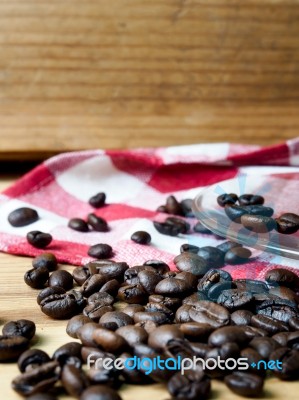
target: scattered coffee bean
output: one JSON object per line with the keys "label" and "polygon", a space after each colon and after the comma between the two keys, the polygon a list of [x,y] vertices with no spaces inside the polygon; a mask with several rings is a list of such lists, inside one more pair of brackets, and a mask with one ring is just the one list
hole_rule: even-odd
{"label": "scattered coffee bean", "polygon": [[71,274],[67,271],[63,270],[57,270],[59,271],[54,271],[50,276],[48,280],[48,285],[51,287],[57,286],[61,287],[66,290],[70,290],[73,286],[73,278]]}
{"label": "scattered coffee bean", "polygon": [[20,355],[28,348],[29,344],[29,340],[23,336],[0,336],[0,362],[14,361],[17,360]]}
{"label": "scattered coffee bean", "polygon": [[175,217],[167,217],[165,221],[166,224],[173,225],[179,227],[180,231],[180,233],[185,234],[190,230],[190,224],[181,218]]}
{"label": "scattered coffee bean", "polygon": [[131,240],[139,244],[145,245],[150,243],[151,241],[151,237],[149,233],[144,231],[138,231],[134,233],[133,233],[131,237]]}
{"label": "scattered coffee bean", "polygon": [[193,370],[187,370],[183,376],[179,371],[170,379],[167,385],[169,393],[170,393],[173,399],[187,399],[189,400],[206,399],[209,397],[211,389],[211,382],[207,375],[205,375],[203,371]]}
{"label": "scattered coffee bean", "polygon": [[97,208],[103,207],[105,204],[106,198],[106,194],[102,192],[100,192],[90,198],[88,202],[92,207]]}
{"label": "scattered coffee bean", "polygon": [[15,210],[11,212],[8,216],[8,220],[11,225],[15,227],[21,227],[26,226],[35,222],[39,219],[39,217],[37,211],[33,209],[27,207],[23,207]]}
{"label": "scattered coffee bean", "polygon": [[225,212],[228,217],[233,221],[237,223],[241,223],[241,217],[246,214],[248,214],[248,210],[244,207],[236,205],[226,205],[224,209]]}
{"label": "scattered coffee bean", "polygon": [[264,199],[263,197],[259,195],[248,194],[244,194],[239,197],[239,204],[242,205],[259,205],[264,204]]}
{"label": "scattered coffee bean", "polygon": [[45,352],[43,350],[37,349],[30,349],[22,353],[18,360],[18,367],[20,371],[21,372],[25,372],[28,368],[28,370],[36,367],[37,366],[44,364],[50,361],[51,361],[49,355]]}
{"label": "scattered coffee bean", "polygon": [[24,280],[27,285],[31,287],[36,289],[40,289],[43,288],[49,277],[49,271],[47,267],[41,267],[36,269],[34,268],[32,269],[27,271],[24,276]]}
{"label": "scattered coffee bean", "polygon": [[41,267],[45,267],[50,271],[54,271],[56,268],[58,263],[55,255],[51,253],[42,253],[34,258],[32,262],[32,264],[33,268],[37,269]]}
{"label": "scattered coffee bean", "polygon": [[80,369],[72,365],[65,365],[62,370],[61,377],[61,381],[63,386],[68,394],[73,397],[78,398],[79,398],[83,391],[89,386],[89,382],[87,377],[84,372]]}
{"label": "scattered coffee bean", "polygon": [[233,247],[233,248],[225,253],[225,255],[224,259],[226,263],[232,265],[236,265],[244,263],[248,261],[251,255],[252,254],[250,250],[242,247]]}
{"label": "scattered coffee bean", "polygon": [[173,195],[171,195],[167,197],[165,206],[167,213],[177,215],[183,215],[183,210],[182,206]]}
{"label": "scattered coffee bean", "polygon": [[292,234],[297,232],[299,228],[299,224],[294,223],[294,222],[282,220],[278,218],[275,219],[276,223],[275,230],[276,228],[277,232],[284,234]]}
{"label": "scattered coffee bean", "polygon": [[204,258],[192,253],[187,252],[179,255],[174,258],[174,262],[176,266],[180,271],[185,272],[190,272],[195,275],[198,276],[202,276],[207,272],[208,268],[207,262]]}
{"label": "scattered coffee bean", "polygon": [[230,193],[230,194],[225,193],[217,197],[217,203],[222,207],[224,207],[226,205],[231,205],[235,204],[238,200],[238,196],[234,193]]}
{"label": "scattered coffee bean", "polygon": [[52,237],[51,234],[38,231],[31,231],[29,232],[28,232],[26,237],[29,244],[30,244],[34,247],[43,249],[44,248],[48,246],[52,241]]}
{"label": "scattered coffee bean", "polygon": [[54,286],[56,287],[48,287],[40,291],[37,297],[37,302],[40,306],[41,301],[48,297],[49,296],[54,295],[65,294],[66,292],[64,289],[58,286]]}
{"label": "scattered coffee bean", "polygon": [[100,259],[104,259],[108,258],[112,256],[112,248],[110,245],[101,243],[99,244],[97,244],[90,247],[88,251],[88,255],[92,257]]}
{"label": "scattered coffee bean", "polygon": [[209,236],[213,232],[204,226],[199,222],[197,223],[193,226],[193,228],[194,232],[204,234],[209,234]]}
{"label": "scattered coffee bean", "polygon": [[261,216],[245,214],[241,216],[241,222],[245,228],[254,232],[259,233],[266,233],[272,231],[276,226],[276,222],[273,218],[262,216]]}
{"label": "scattered coffee bean", "polygon": [[71,218],[68,223],[68,227],[74,230],[81,232],[88,232],[89,230],[88,224],[83,219],[79,218]]}
{"label": "scattered coffee bean", "polygon": [[172,236],[176,236],[181,233],[181,227],[180,225],[170,224],[165,222],[161,222],[153,221],[153,224],[157,231],[162,234],[165,235]]}
{"label": "scattered coffee bean", "polygon": [[34,337],[36,331],[36,327],[34,322],[30,320],[23,319],[15,321],[11,321],[5,324],[2,329],[2,334],[5,336],[22,336],[30,340]]}
{"label": "scattered coffee bean", "polygon": [[282,268],[276,268],[267,272],[265,276],[265,279],[268,283],[283,286],[290,287],[288,288],[294,289],[299,288],[299,277],[293,272],[289,270]]}
{"label": "scattered coffee bean", "polygon": [[93,230],[100,232],[107,232],[109,229],[107,221],[100,217],[92,213],[90,213],[87,218],[87,221],[89,225],[93,228]]}
{"label": "scattered coffee bean", "polygon": [[262,395],[264,381],[263,378],[258,375],[246,372],[242,372],[238,371],[226,376],[224,380],[226,384],[229,388],[231,390],[238,395],[248,397],[257,397]]}

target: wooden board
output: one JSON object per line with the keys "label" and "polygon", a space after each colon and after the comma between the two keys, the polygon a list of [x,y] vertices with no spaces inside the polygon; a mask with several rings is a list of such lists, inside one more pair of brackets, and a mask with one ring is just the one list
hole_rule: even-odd
{"label": "wooden board", "polygon": [[84,0],[0,0],[0,157],[8,159],[38,159],[61,151],[94,148],[118,148],[218,141],[270,144],[297,136],[299,129],[299,23],[299,0],[150,0]]}
{"label": "wooden board", "polygon": [[[36,302],[36,298],[38,291],[30,288],[24,283],[23,278],[25,271],[31,268],[31,258],[18,257],[0,253],[0,323],[1,327],[6,322],[23,318],[34,320],[37,326],[37,334],[34,340],[32,348],[40,348],[52,355],[55,350],[61,345],[74,340],[65,333],[66,321],[59,321],[53,320],[45,316],[40,310]],[[148,386],[140,386],[126,385],[120,390],[121,395],[124,400],[139,400],[140,398],[144,400],[164,400],[170,397],[163,384],[159,384]],[[265,396],[261,400],[298,400],[299,382],[286,382],[271,378],[266,381],[265,392]],[[10,400],[18,400],[21,398],[10,387],[10,382],[19,373],[15,363],[9,364],[0,364],[1,399]],[[222,382],[213,380],[212,385],[212,389],[211,400],[241,400],[242,398],[230,392]],[[4,189],[11,182],[8,180],[0,180],[0,190]],[[71,272],[74,267],[68,266],[61,266],[61,268]],[[63,399],[71,399],[67,396],[62,396]]]}

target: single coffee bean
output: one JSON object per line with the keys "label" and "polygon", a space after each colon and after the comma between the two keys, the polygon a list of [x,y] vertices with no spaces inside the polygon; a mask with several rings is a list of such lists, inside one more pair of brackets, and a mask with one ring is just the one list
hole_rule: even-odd
{"label": "single coffee bean", "polygon": [[[298,379],[299,369],[299,354],[298,350],[290,349],[287,347],[282,347],[277,349],[271,353],[269,359],[275,361],[273,372],[279,379],[286,380],[294,380]],[[277,361],[279,359],[280,364],[278,368]]]}
{"label": "single coffee bean", "polygon": [[74,230],[81,232],[88,232],[89,230],[89,228],[87,222],[80,218],[71,218],[68,223],[68,227]]}
{"label": "single coffee bean", "polygon": [[221,270],[211,269],[200,279],[197,287],[198,289],[203,291],[207,294],[211,287],[217,283],[231,282],[232,281],[232,277],[231,276],[228,272]]}
{"label": "single coffee bean", "polygon": [[90,198],[89,201],[88,201],[91,206],[95,208],[99,208],[104,206],[106,199],[106,194],[104,192],[100,192]]}
{"label": "single coffee bean", "polygon": [[297,232],[299,228],[299,224],[297,224],[293,222],[282,220],[278,218],[275,219],[276,223],[276,227],[275,228],[277,231],[278,232],[282,234],[292,234]]}
{"label": "single coffee bean", "polygon": [[244,263],[248,261],[251,255],[252,254],[250,250],[242,247],[235,247],[225,253],[225,257],[224,259],[226,263],[232,265],[236,265]]}
{"label": "single coffee bean", "polygon": [[127,306],[121,311],[128,315],[132,318],[133,318],[136,312],[143,311],[145,310],[144,306],[143,306],[139,304],[131,304]]}
{"label": "single coffee bean", "polygon": [[181,300],[180,298],[164,296],[155,294],[151,295],[150,295],[148,299],[150,303],[160,303],[164,305],[169,309],[173,311],[177,310],[178,308],[181,304]]}
{"label": "single coffee bean", "polygon": [[256,337],[264,337],[269,335],[269,333],[263,329],[262,328],[258,328],[253,326],[244,325],[242,326],[245,333],[250,339],[252,339]]}
{"label": "single coffee bean", "polygon": [[290,318],[289,323],[290,328],[293,330],[299,330],[299,315],[298,317],[294,317]]}
{"label": "single coffee bean", "polygon": [[257,233],[266,233],[272,231],[276,226],[276,222],[273,218],[262,216],[246,214],[243,214],[241,218],[241,222],[243,226],[247,229]]}
{"label": "single coffee bean", "polygon": [[242,291],[238,289],[228,289],[222,291],[217,300],[217,303],[223,306],[229,310],[234,310],[242,308],[247,307],[253,302],[254,298],[251,292],[248,292]]}
{"label": "single coffee bean", "polygon": [[121,400],[121,398],[115,390],[105,385],[93,385],[84,390],[80,397],[80,400]]}
{"label": "single coffee bean", "polygon": [[181,227],[180,225],[176,225],[164,222],[153,221],[153,224],[156,230],[160,233],[164,235],[172,236],[176,236],[181,233]]}
{"label": "single coffee bean", "polygon": [[228,375],[224,379],[225,383],[230,390],[238,395],[248,397],[253,397],[261,396],[263,391],[263,386],[264,382],[263,378],[258,375],[251,373],[238,371]]}
{"label": "single coffee bean", "polygon": [[167,213],[177,215],[183,215],[183,210],[181,205],[173,195],[171,195],[167,197],[165,206]]}
{"label": "single coffee bean", "polygon": [[189,293],[192,289],[192,288],[188,282],[180,279],[172,278],[167,278],[162,280],[156,285],[155,289],[155,293],[169,296],[173,296],[178,297],[176,296],[181,295]]}
{"label": "single coffee bean", "polygon": [[265,282],[257,280],[249,279],[235,279],[234,282],[239,290],[246,291],[250,292],[254,294],[265,294],[268,292],[268,288]]}
{"label": "single coffee bean", "polygon": [[219,282],[221,283],[217,283],[210,288],[208,292],[208,298],[214,301],[216,301],[222,292],[227,290],[234,289],[236,288],[236,284],[233,282]]}
{"label": "single coffee bean", "polygon": [[196,254],[198,253],[196,252],[198,252],[200,248],[197,246],[196,246],[188,243],[184,243],[186,244],[181,245],[180,249],[180,253],[189,252]]}
{"label": "single coffee bean", "polygon": [[74,357],[79,358],[77,359],[82,360],[81,356],[81,352],[82,344],[81,344],[77,342],[69,342],[59,347],[54,353],[52,357],[53,360],[57,360],[62,367],[66,363],[69,358]]}
{"label": "single coffee bean", "polygon": [[56,286],[61,287],[67,291],[68,290],[72,289],[73,285],[73,278],[71,274],[67,271],[63,270],[59,270],[57,271],[53,271],[48,280],[48,284],[51,288],[52,287]]}
{"label": "single coffee bean", "polygon": [[149,271],[145,270],[138,272],[138,277],[140,285],[143,287],[146,292],[150,294],[154,293],[156,285],[162,280],[162,277],[156,272]]}
{"label": "single coffee bean", "polygon": [[73,397],[78,398],[79,398],[83,391],[89,386],[89,382],[87,377],[84,372],[80,369],[72,365],[65,365],[62,370],[61,377],[61,381],[63,386],[68,394]]}
{"label": "single coffee bean", "polygon": [[130,304],[141,303],[139,304],[144,304],[147,300],[148,295],[142,285],[138,284],[134,285],[126,285],[119,288],[117,296],[119,300],[126,302]]}
{"label": "single coffee bean", "polygon": [[274,213],[274,212],[273,208],[260,205],[250,205],[243,207],[246,208],[248,212],[248,214],[253,215],[257,215],[261,216],[272,217]]}
{"label": "single coffee bean", "polygon": [[167,345],[169,341],[176,339],[183,339],[184,335],[182,331],[178,327],[174,325],[170,325],[166,324],[167,325],[160,326],[155,329],[152,333],[150,333],[148,340],[148,344],[152,347],[158,351],[163,351],[163,350]]}
{"label": "single coffee bean", "polygon": [[93,333],[95,329],[99,328],[99,324],[94,322],[89,322],[91,323],[87,323],[80,327],[77,331],[77,337],[81,342],[83,346],[91,347],[93,348],[97,348],[97,344],[94,342],[93,337]]}
{"label": "single coffee bean", "polygon": [[31,350],[27,350],[21,354],[18,360],[18,367],[20,371],[21,372],[25,372],[28,367],[34,366],[41,365],[50,361],[50,358],[48,354],[42,350],[38,349],[29,349]]}
{"label": "single coffee bean", "polygon": [[199,222],[197,223],[193,226],[193,228],[194,232],[202,234],[210,234],[208,235],[212,234],[212,231],[207,228]]}
{"label": "single coffee bean", "polygon": [[154,330],[157,328],[158,324],[157,324],[153,321],[147,320],[146,320],[139,322],[135,323],[135,325],[134,326],[143,328],[147,333],[148,334],[149,334]]}
{"label": "single coffee bean", "polygon": [[190,272],[197,276],[202,276],[206,273],[208,269],[208,265],[206,260],[204,258],[192,253],[182,253],[174,258],[174,262],[176,266],[180,271],[185,272]]}
{"label": "single coffee bean", "polygon": [[272,336],[272,340],[273,338],[279,345],[283,347],[287,347],[289,332],[280,332]]}
{"label": "single coffee bean", "polygon": [[0,336],[0,362],[14,361],[17,360],[20,355],[28,348],[29,344],[29,340],[23,336]]}
{"label": "single coffee bean", "polygon": [[216,248],[217,248],[221,251],[225,253],[235,247],[242,247],[242,245],[240,244],[229,241],[226,241],[221,244],[216,246]]}
{"label": "single coffee bean", "polygon": [[249,194],[244,194],[239,197],[239,201],[240,205],[257,205],[264,204],[264,199],[263,197],[259,195]]}
{"label": "single coffee bean", "polygon": [[287,340],[287,347],[291,348],[295,350],[299,350],[299,331],[297,331],[289,333]]}
{"label": "single coffee bean", "polygon": [[179,279],[185,281],[192,290],[195,290],[197,286],[198,280],[198,278],[193,274],[189,272],[180,272],[176,274],[175,279]]}
{"label": "single coffee bean", "polygon": [[151,311],[149,312],[145,311],[143,312],[139,312],[135,313],[134,318],[134,322],[137,323],[141,322],[152,321],[157,325],[162,325],[171,322],[169,318],[165,313],[157,311]]}
{"label": "single coffee bean", "polygon": [[42,300],[40,304],[41,309],[43,313],[50,317],[54,319],[68,319],[77,314],[81,311],[80,309],[80,305],[73,294],[69,294],[57,294],[51,295]]}
{"label": "single coffee bean", "polygon": [[287,324],[290,318],[298,316],[298,308],[296,303],[288,300],[278,298],[278,299],[271,300],[265,301],[260,304],[256,306],[256,310],[257,314],[268,316],[283,322]]}
{"label": "single coffee bean", "polygon": [[129,345],[133,348],[138,343],[146,343],[148,338],[148,334],[146,330],[143,327],[134,325],[134,326],[130,325],[126,325],[119,328],[114,332],[121,336],[122,336]]}
{"label": "single coffee bean", "polygon": [[271,334],[274,334],[282,331],[286,331],[288,330],[288,326],[286,324],[271,317],[266,315],[254,315],[251,319],[251,324],[256,327],[261,328],[265,330]]}
{"label": "single coffee bean", "polygon": [[106,283],[107,279],[104,275],[100,274],[95,274],[97,275],[92,275],[85,281],[81,287],[81,289],[83,296],[88,298],[89,297],[93,294],[99,291],[104,284]]}
{"label": "single coffee bean", "polygon": [[85,267],[80,267],[74,268],[73,272],[72,273],[73,278],[78,285],[83,285],[85,281],[89,278],[91,274],[88,267],[83,266]]}
{"label": "single coffee bean", "polygon": [[68,322],[66,329],[66,333],[70,336],[74,338],[77,338],[77,333],[78,331],[83,325],[92,321],[91,319],[84,315],[75,315],[77,316],[73,316]]}
{"label": "single coffee bean", "polygon": [[235,204],[238,200],[238,196],[234,193],[228,193],[230,194],[225,193],[217,197],[217,203],[222,207],[224,207],[226,205],[230,205]]}
{"label": "single coffee bean", "polygon": [[225,212],[229,219],[230,219],[234,222],[239,223],[241,223],[241,217],[246,214],[248,214],[248,210],[244,207],[236,205],[226,205],[224,209]]}
{"label": "single coffee bean", "polygon": [[273,338],[265,337],[255,337],[250,341],[249,346],[250,347],[256,350],[263,358],[263,359],[268,360],[270,356],[271,353],[279,347],[279,345]]}
{"label": "single coffee bean", "polygon": [[46,247],[52,242],[52,238],[51,234],[42,232],[40,231],[29,231],[26,236],[28,243],[32,245],[33,247],[40,248],[42,249]]}
{"label": "single coffee bean", "polygon": [[180,228],[180,233],[185,234],[190,230],[190,224],[181,218],[173,217],[168,217],[167,219],[166,217],[165,223],[168,224],[172,225],[177,226]]}
{"label": "single coffee bean", "polygon": [[299,277],[293,272],[284,268],[276,268],[267,272],[265,276],[265,279],[268,283],[272,284],[276,284],[281,286],[285,286],[290,288],[293,289],[299,288]]}
{"label": "single coffee bean", "polygon": [[43,253],[37,256],[32,260],[32,264],[33,268],[37,269],[41,267],[45,267],[50,271],[54,271],[56,268],[58,263],[57,259],[55,255],[51,253]]}
{"label": "single coffee bean", "polygon": [[255,349],[249,347],[243,348],[240,353],[240,357],[247,359],[247,362],[249,366],[248,371],[263,377],[265,377],[266,373],[266,367],[265,362],[262,357]]}
{"label": "single coffee bean", "polygon": [[208,300],[208,298],[206,294],[203,291],[199,290],[196,292],[189,296],[184,298],[183,303],[183,304],[190,305],[196,305],[199,301],[204,300]]}
{"label": "single coffee bean", "polygon": [[234,311],[231,315],[231,319],[234,324],[239,325],[249,325],[251,322],[251,318],[253,315],[253,313],[251,311],[247,310],[239,309],[241,310]]}
{"label": "single coffee bean", "polygon": [[168,265],[164,262],[160,260],[149,260],[144,263],[144,266],[149,266],[155,269],[155,271],[162,275],[163,274],[169,271],[170,271],[170,269]]}
{"label": "single coffee bean", "polygon": [[39,217],[37,211],[33,209],[27,207],[23,207],[15,210],[11,212],[8,216],[8,220],[11,225],[15,227],[21,227],[26,226],[35,222],[39,219]]}
{"label": "single coffee bean", "polygon": [[131,240],[139,244],[145,245],[150,243],[151,241],[151,236],[148,232],[144,231],[135,231],[131,236]]}
{"label": "single coffee bean", "polygon": [[247,336],[242,328],[243,327],[233,326],[226,326],[216,329],[214,332],[213,331],[209,337],[208,341],[209,345],[216,347],[219,347],[226,343],[230,342],[233,343],[237,343],[238,345],[243,346],[249,342],[248,336]]}
{"label": "single coffee bean", "polygon": [[86,306],[83,310],[83,315],[87,316],[90,319],[94,321],[99,321],[99,319],[107,312],[112,311],[115,309],[111,306],[102,304],[99,300],[99,302],[95,302]]}
{"label": "single coffee bean", "polygon": [[59,365],[57,361],[50,361],[20,375],[15,378],[12,382],[12,388],[19,394],[23,396],[28,396],[36,393],[45,391],[45,392],[55,385],[59,378],[60,373],[60,369]]}
{"label": "single coffee bean", "polygon": [[112,256],[112,248],[110,245],[102,243],[98,244],[97,244],[90,247],[88,251],[88,255],[92,257],[100,259],[104,259],[108,258]]}
{"label": "single coffee bean", "polygon": [[107,312],[101,317],[99,322],[102,324],[110,323],[114,322],[117,326],[119,328],[123,326],[129,325],[133,325],[133,319],[128,315],[120,311],[110,311],[112,312]]}
{"label": "single coffee bean", "polygon": [[216,328],[226,325],[230,324],[230,314],[228,310],[222,306],[218,304],[214,303],[210,301],[201,301],[195,305],[190,307],[189,315],[194,322],[206,323]]}
{"label": "single coffee bean", "polygon": [[175,316],[175,322],[178,323],[182,323],[193,322],[193,321],[190,316],[191,305],[183,304],[185,305],[183,305],[177,309]]}
{"label": "single coffee bean", "polygon": [[88,304],[92,304],[100,302],[103,305],[107,305],[105,306],[112,305],[114,302],[115,301],[113,296],[105,292],[97,292],[89,296],[87,300]]}
{"label": "single coffee bean", "polygon": [[33,288],[38,289],[39,289],[43,288],[49,277],[49,270],[45,267],[41,267],[37,269],[34,268],[25,272],[24,276],[24,280],[27,285]]}
{"label": "single coffee bean", "polygon": [[97,345],[105,351],[115,353],[120,353],[126,349],[128,348],[128,344],[126,340],[120,335],[107,329],[101,328],[99,328],[94,330],[93,335],[93,339],[97,344]]}
{"label": "single coffee bean", "polygon": [[2,329],[2,334],[5,336],[22,336],[30,340],[34,337],[36,331],[36,327],[34,322],[30,320],[23,319],[15,321],[11,321],[5,324]]}
{"label": "single coffee bean", "polygon": [[208,398],[210,394],[211,388],[211,382],[207,375],[205,375],[203,371],[195,370],[188,370],[183,375],[179,372],[175,373],[167,383],[167,388],[173,399],[196,400],[201,399],[203,400]]}
{"label": "single coffee bean", "polygon": [[197,251],[198,256],[202,257],[206,261],[208,268],[215,268],[222,267],[224,264],[224,259],[225,253],[215,247],[209,246],[204,246],[206,247],[201,247],[198,252]]}
{"label": "single coffee bean", "polygon": [[280,214],[279,220],[281,221],[290,222],[299,225],[299,215],[292,213],[285,213],[281,215]]}
{"label": "single coffee bean", "polygon": [[108,294],[112,296],[116,296],[118,292],[120,285],[120,284],[116,279],[112,279],[107,282],[100,288],[100,292],[103,292]]}
{"label": "single coffee bean", "polygon": [[40,306],[41,301],[50,296],[53,295],[57,294],[57,295],[66,293],[65,289],[62,288],[58,286],[54,286],[56,287],[47,287],[40,291],[37,297],[37,302]]}
{"label": "single coffee bean", "polygon": [[192,341],[201,342],[206,342],[209,336],[215,328],[208,324],[204,323],[191,322],[187,322],[180,325],[179,328],[183,333],[185,337]]}
{"label": "single coffee bean", "polygon": [[187,199],[183,199],[180,203],[181,207],[182,207],[183,213],[184,216],[189,218],[193,218],[195,217],[192,209],[193,205],[193,199],[189,198],[185,198]]}
{"label": "single coffee bean", "polygon": [[299,296],[291,289],[287,287],[281,286],[273,288],[272,287],[269,291],[269,294],[273,294],[279,297],[279,298],[288,300],[295,303],[299,304]]}
{"label": "single coffee bean", "polygon": [[100,217],[92,213],[90,213],[87,218],[87,221],[89,225],[93,228],[93,230],[100,232],[106,232],[110,229],[109,228],[107,221]]}

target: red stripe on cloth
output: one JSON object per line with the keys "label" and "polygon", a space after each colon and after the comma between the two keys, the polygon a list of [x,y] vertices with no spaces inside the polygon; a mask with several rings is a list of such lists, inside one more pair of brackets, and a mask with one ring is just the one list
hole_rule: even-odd
{"label": "red stripe on cloth", "polygon": [[240,166],[249,165],[289,165],[289,158],[290,154],[287,144],[278,144],[280,145],[271,146],[248,152],[249,153],[245,154],[244,153],[231,156],[228,156],[228,160],[232,161],[236,165]]}

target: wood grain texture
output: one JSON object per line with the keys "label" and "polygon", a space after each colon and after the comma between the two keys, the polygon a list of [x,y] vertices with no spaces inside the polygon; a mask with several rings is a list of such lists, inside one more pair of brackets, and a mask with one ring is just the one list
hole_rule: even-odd
{"label": "wood grain texture", "polygon": [[[61,345],[74,340],[65,333],[66,321],[59,321],[53,320],[45,316],[40,310],[36,302],[36,296],[38,291],[32,289],[25,285],[23,278],[25,271],[31,268],[31,258],[13,256],[1,253],[0,254],[0,326],[9,321],[23,318],[34,320],[37,327],[37,334],[33,341],[33,347],[42,349],[50,355]],[[123,400],[164,400],[170,397],[163,383],[149,386],[142,386],[124,385],[120,391]],[[274,377],[266,381],[265,390],[265,396],[256,400],[298,400],[299,383],[280,381]],[[20,373],[15,363],[4,364],[0,364],[1,399],[10,400],[19,400],[20,396],[15,393],[10,386],[10,381]],[[244,399],[230,392],[222,382],[213,380],[212,385],[212,392],[210,400],[240,400]],[[2,178],[0,181],[0,192],[11,183],[11,179]],[[60,266],[60,268],[65,269],[71,272],[73,268],[72,266]],[[72,397],[66,396],[61,396],[60,399],[69,399]]]}
{"label": "wood grain texture", "polygon": [[297,136],[299,129],[299,23],[299,0],[153,0],[146,2],[142,0],[87,0],[83,2],[78,0],[0,0],[0,158],[41,158],[61,151],[94,148],[119,148],[219,141],[270,144]]}

